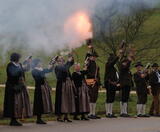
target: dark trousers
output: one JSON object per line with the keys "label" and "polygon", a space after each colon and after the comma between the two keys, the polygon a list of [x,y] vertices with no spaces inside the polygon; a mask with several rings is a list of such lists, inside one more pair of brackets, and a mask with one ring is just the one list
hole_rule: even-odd
{"label": "dark trousers", "polygon": [[90,103],[96,103],[98,98],[98,96],[99,86],[97,82],[94,86],[88,86],[89,88],[89,93]]}
{"label": "dark trousers", "polygon": [[159,112],[160,109],[160,105],[159,107],[160,103],[159,97],[160,95],[160,90],[157,90],[156,94],[153,94],[153,99],[150,110],[150,114],[160,114],[160,110]]}
{"label": "dark trousers", "polygon": [[108,87],[106,88],[107,90],[106,94],[107,98],[106,99],[106,103],[113,103],[115,100],[116,90],[116,86],[112,85],[113,84],[108,84]]}
{"label": "dark trousers", "polygon": [[147,102],[147,93],[137,93],[138,98],[137,103],[138,104],[146,104]]}
{"label": "dark trousers", "polygon": [[129,99],[131,87],[129,86],[125,86],[121,87],[122,92],[121,90],[121,101],[125,103],[127,103]]}

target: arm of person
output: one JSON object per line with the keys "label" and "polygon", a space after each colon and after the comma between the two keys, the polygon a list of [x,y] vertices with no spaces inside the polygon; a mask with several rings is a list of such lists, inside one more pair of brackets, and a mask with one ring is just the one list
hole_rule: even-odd
{"label": "arm of person", "polygon": [[25,64],[27,65],[22,65],[23,71],[26,72],[30,71],[30,64]]}
{"label": "arm of person", "polygon": [[158,83],[156,80],[156,76],[152,73],[149,78],[149,82],[151,86],[159,84]]}
{"label": "arm of person", "polygon": [[82,75],[84,76],[88,74],[88,71],[85,67],[81,72]]}
{"label": "arm of person", "polygon": [[24,65],[20,64],[22,67],[24,72],[26,72],[30,71],[31,67],[31,65],[32,59],[28,59]]}
{"label": "arm of person", "polygon": [[42,72],[45,74],[52,72],[54,70],[51,68],[45,68],[45,70],[44,68]]}
{"label": "arm of person", "polygon": [[117,55],[114,59],[109,62],[108,61],[108,66],[111,67],[115,65],[119,59],[119,57]]}
{"label": "arm of person", "polygon": [[74,62],[74,58],[73,57],[69,57],[67,63],[65,65],[68,70],[71,66],[73,66]]}

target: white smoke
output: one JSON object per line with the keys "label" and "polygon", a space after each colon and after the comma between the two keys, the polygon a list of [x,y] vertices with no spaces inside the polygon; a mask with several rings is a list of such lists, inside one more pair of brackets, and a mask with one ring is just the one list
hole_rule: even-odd
{"label": "white smoke", "polygon": [[[3,53],[5,54],[7,50],[14,48],[26,47],[32,51],[32,52],[40,50],[44,51],[47,53],[51,53],[69,46],[70,40],[76,39],[75,42],[82,43],[83,41],[81,37],[74,36],[75,33],[71,33],[72,36],[66,36],[63,29],[66,21],[71,15],[78,11],[86,11],[91,17],[95,10],[97,5],[104,7],[107,7],[114,0],[0,0],[0,45],[3,49]],[[122,3],[127,1],[128,4],[133,4],[137,3],[141,0],[115,0],[115,4],[118,8],[118,4],[116,5],[116,1]],[[160,0],[143,0],[149,8],[153,6]],[[123,12],[127,12],[125,9],[120,8]]]}

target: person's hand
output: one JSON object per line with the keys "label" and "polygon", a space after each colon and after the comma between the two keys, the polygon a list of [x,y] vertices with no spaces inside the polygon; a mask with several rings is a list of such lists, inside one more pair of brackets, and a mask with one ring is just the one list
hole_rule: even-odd
{"label": "person's hand", "polygon": [[141,74],[141,78],[145,78],[145,74]]}
{"label": "person's hand", "polygon": [[74,58],[73,57],[69,57],[68,60],[70,62],[74,60]]}
{"label": "person's hand", "polygon": [[120,50],[119,49],[117,53],[116,53],[118,57],[122,57],[124,51],[121,49]]}
{"label": "person's hand", "polygon": [[128,59],[129,61],[133,61],[134,60],[133,56],[130,56],[129,54]]}
{"label": "person's hand", "polygon": [[55,66],[52,65],[48,65],[48,69],[51,69]]}
{"label": "person's hand", "polygon": [[119,83],[115,86],[120,87],[121,85]]}
{"label": "person's hand", "polygon": [[32,62],[32,58],[28,59],[28,62],[31,63]]}
{"label": "person's hand", "polygon": [[125,62],[123,62],[122,65],[125,66],[128,64]]}
{"label": "person's hand", "polygon": [[88,45],[88,48],[91,49],[94,47],[92,45]]}
{"label": "person's hand", "polygon": [[87,66],[84,66],[83,69],[85,71],[87,71]]}

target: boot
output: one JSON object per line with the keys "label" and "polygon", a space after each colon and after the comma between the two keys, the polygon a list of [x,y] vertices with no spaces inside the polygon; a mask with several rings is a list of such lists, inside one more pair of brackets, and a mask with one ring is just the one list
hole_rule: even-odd
{"label": "boot", "polygon": [[73,121],[74,120],[80,120],[77,115],[74,115]]}
{"label": "boot", "polygon": [[39,124],[48,124],[41,119],[41,115],[39,115],[38,114],[36,123]]}
{"label": "boot", "polygon": [[89,119],[84,116],[86,115],[82,114],[81,116],[81,120],[83,120],[88,121]]}
{"label": "boot", "polygon": [[70,123],[73,122],[68,118],[68,114],[65,114],[64,117],[64,122],[66,122],[66,121]]}
{"label": "boot", "polygon": [[10,126],[21,126],[23,125],[19,122],[18,122],[16,118],[12,118],[10,122]]}

